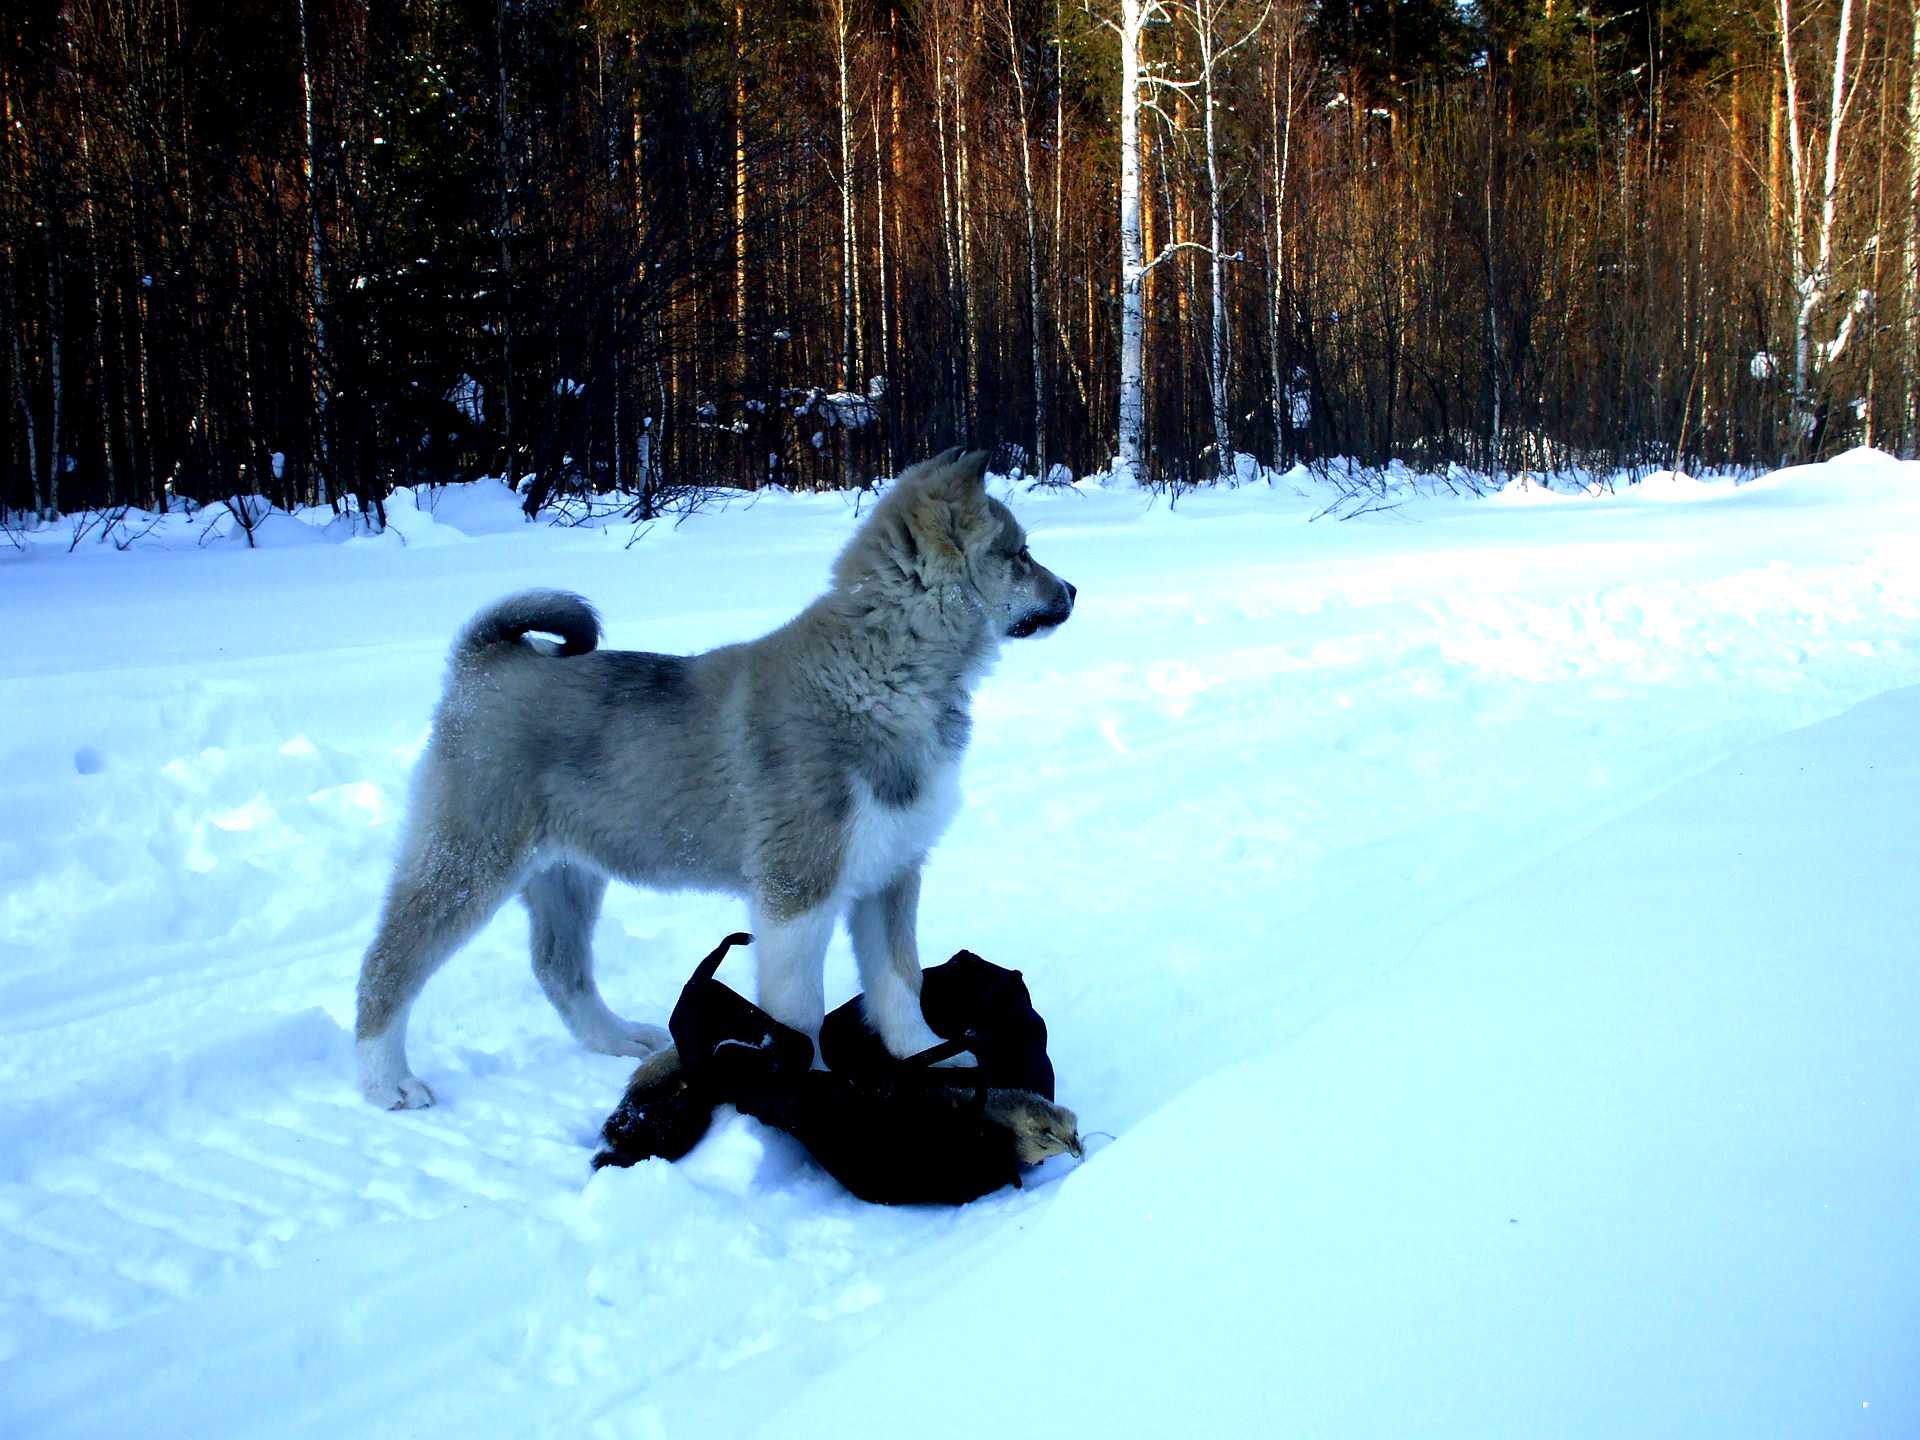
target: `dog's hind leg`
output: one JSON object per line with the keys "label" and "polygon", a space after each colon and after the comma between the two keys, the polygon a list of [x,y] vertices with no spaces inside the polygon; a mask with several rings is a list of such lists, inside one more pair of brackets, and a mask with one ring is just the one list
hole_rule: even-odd
{"label": "dog's hind leg", "polygon": [[672,1042],[664,1028],[625,1021],[607,1007],[593,977],[592,936],[608,881],[605,875],[588,866],[562,860],[533,872],[521,890],[531,918],[533,970],[547,996],[571,1032],[587,1048],[607,1054],[646,1056]]}
{"label": "dog's hind leg", "polygon": [[410,842],[386,894],[377,933],[363,960],[357,991],[356,1056],[360,1088],[371,1102],[391,1109],[416,1108],[434,1103],[432,1091],[410,1071],[406,1057],[406,1034],[410,1007],[434,971],[493,914],[509,894],[523,858],[520,850],[494,841],[476,841],[427,832]]}

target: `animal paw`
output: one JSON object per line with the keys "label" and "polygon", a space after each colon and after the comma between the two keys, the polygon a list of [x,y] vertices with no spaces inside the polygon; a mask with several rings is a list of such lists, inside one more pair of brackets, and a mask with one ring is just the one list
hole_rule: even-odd
{"label": "animal paw", "polygon": [[595,1016],[575,1027],[576,1037],[589,1049],[605,1054],[645,1058],[673,1044],[670,1033],[663,1027],[626,1021],[609,1012],[603,1016]]}
{"label": "animal paw", "polygon": [[622,1038],[623,1048],[616,1053],[645,1057],[671,1046],[673,1042],[670,1032],[663,1027],[633,1022],[621,1021],[618,1028]]}
{"label": "animal paw", "polygon": [[907,1059],[943,1043],[942,1038],[931,1029],[917,1012],[916,1001],[916,1013],[891,1016],[884,1015],[874,1016],[869,1012],[870,1022],[878,1032],[887,1051],[896,1059]]}
{"label": "animal paw", "polygon": [[363,1091],[371,1102],[389,1110],[409,1110],[430,1107],[435,1103],[434,1095],[428,1084],[408,1073],[395,1082],[384,1082],[377,1084],[362,1084]]}
{"label": "animal paw", "polygon": [[[904,1018],[882,1033],[882,1040],[889,1053],[897,1059],[907,1059],[945,1043],[941,1037],[931,1029],[919,1015]],[[937,1064],[955,1068],[977,1066],[977,1059],[968,1051],[963,1051]]]}
{"label": "animal paw", "polygon": [[434,1105],[435,1098],[430,1088],[410,1071],[405,1059],[403,1038],[396,1038],[396,1032],[357,1041],[357,1067],[359,1088],[371,1103],[389,1110],[418,1109]]}

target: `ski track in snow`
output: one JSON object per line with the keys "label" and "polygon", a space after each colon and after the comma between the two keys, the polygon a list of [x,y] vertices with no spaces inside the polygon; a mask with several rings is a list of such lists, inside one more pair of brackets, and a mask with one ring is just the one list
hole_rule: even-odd
{"label": "ski track in snow", "polygon": [[[0,1256],[0,1434],[726,1435],[772,1425],[802,1388],[925,1311],[1046,1213],[1071,1166],[957,1212],[869,1209],[843,1195],[782,1138],[734,1116],[686,1164],[587,1174],[587,1160],[631,1064],[574,1047],[528,973],[525,916],[509,907],[432,981],[413,1016],[413,1062],[442,1103],[415,1115],[374,1112],[351,1084],[351,995],[451,635],[481,603],[520,585],[562,583],[597,603],[614,646],[685,651],[761,633],[811,597],[856,515],[841,498],[789,498],[730,509],[647,535],[453,524],[396,505],[396,538],[252,553],[0,554],[9,640],[0,693]],[[1011,645],[979,694],[963,814],[929,865],[920,927],[929,963],[964,945],[1023,970],[1049,1023],[1062,1096],[1089,1130],[1124,1135],[1209,1076],[1286,1051],[1327,1017],[1360,1012],[1435,926],[1532,866],[1580,870],[1585,836],[1737,750],[1920,679],[1920,468],[1861,455],[1681,505],[1641,496],[1541,505],[1435,500],[1351,523],[1305,522],[1325,502],[1257,488],[1157,507],[1128,494],[1013,496],[1042,559],[1080,587],[1076,617],[1048,640]],[[741,919],[734,901],[613,888],[597,936],[597,970],[616,1010],[659,1021],[697,957]],[[843,936],[829,955],[830,998],[855,986]],[[1046,1377],[1035,1411],[1062,1404],[1064,1377]]]}

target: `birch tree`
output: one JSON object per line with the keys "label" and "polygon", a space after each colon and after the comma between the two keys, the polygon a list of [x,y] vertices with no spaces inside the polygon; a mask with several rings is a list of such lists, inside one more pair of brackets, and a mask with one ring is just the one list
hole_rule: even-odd
{"label": "birch tree", "polygon": [[87,80],[83,70],[73,14],[70,8],[61,14],[66,30],[70,70],[75,90],[81,165],[79,180],[88,259],[93,323],[93,366],[102,419],[97,428],[104,487],[110,501],[120,498],[111,438],[111,427],[106,421],[109,387],[105,311],[106,290],[96,212],[97,168],[93,151],[93,124],[89,113]]}
{"label": "birch tree", "polygon": [[1271,24],[1268,42],[1266,93],[1268,112],[1268,157],[1264,203],[1267,227],[1266,320],[1269,358],[1268,401],[1274,441],[1273,466],[1283,471],[1292,459],[1290,440],[1294,429],[1292,376],[1286,334],[1287,259],[1289,248],[1289,213],[1297,87],[1296,57],[1305,16],[1289,4],[1269,13]]}
{"label": "birch tree", "polygon": [[840,365],[842,388],[851,391],[858,386],[861,369],[860,344],[861,322],[854,184],[852,170],[853,101],[850,83],[850,41],[853,29],[849,0],[828,0],[829,37],[834,65],[837,145],[839,168],[834,177],[840,201],[840,271],[839,304],[841,324]]}
{"label": "birch tree", "polygon": [[498,158],[498,201],[497,224],[498,264],[498,321],[502,375],[502,431],[503,475],[510,488],[518,485],[519,469],[515,456],[514,415],[514,276],[512,246],[514,185],[511,129],[509,121],[508,0],[495,0],[496,86]]}
{"label": "birch tree", "polygon": [[957,20],[945,0],[934,0],[925,16],[934,83],[932,102],[939,174],[939,238],[942,287],[953,342],[941,347],[940,364],[944,373],[944,388],[962,441],[972,441],[974,360],[968,352],[972,349],[970,278],[967,256],[964,175],[965,138]]}
{"label": "birch tree", "polygon": [[747,314],[748,271],[747,238],[748,206],[747,113],[747,68],[748,40],[745,0],[734,0],[733,98],[733,129],[734,289],[733,300],[736,360],[743,384],[746,373],[748,345]]}
{"label": "birch tree", "polygon": [[307,313],[313,337],[315,361],[312,376],[316,447],[318,455],[316,500],[321,504],[329,503],[332,484],[332,403],[331,360],[326,323],[326,284],[322,242],[322,223],[315,169],[315,116],[306,0],[296,0],[303,124],[301,162],[307,213]]}
{"label": "birch tree", "polygon": [[65,287],[63,283],[60,208],[53,191],[52,175],[56,173],[50,159],[43,159],[43,173],[47,178],[46,227],[47,237],[47,334],[50,403],[46,498],[39,517],[45,522],[60,518],[60,485],[65,466],[63,425],[65,390],[63,383],[63,351],[65,339]]}
{"label": "birch tree", "polygon": [[11,279],[14,269],[10,256],[0,250],[0,277],[0,322],[7,326],[11,348],[10,385],[13,401],[19,412],[25,443],[27,467],[35,519],[44,521],[47,517],[45,495],[41,477],[38,434],[34,409],[27,385],[26,361],[16,314]]}
{"label": "birch tree", "polygon": [[1241,251],[1229,255],[1224,247],[1220,127],[1221,89],[1228,60],[1263,30],[1267,14],[1263,11],[1235,40],[1225,40],[1222,33],[1231,0],[1192,0],[1182,7],[1198,42],[1199,74],[1185,84],[1197,95],[1201,111],[1209,232],[1206,254],[1210,265],[1211,296],[1208,371],[1216,475],[1226,481],[1234,477],[1234,463],[1229,406],[1229,350],[1227,294],[1227,265],[1244,259]]}
{"label": "birch tree", "polygon": [[1100,16],[1119,40],[1120,89],[1118,175],[1119,278],[1121,322],[1116,439],[1115,470],[1132,479],[1140,479],[1145,421],[1144,362],[1144,284],[1147,271],[1142,230],[1139,121],[1142,90],[1140,59],[1143,31],[1150,18],[1166,15],[1160,0],[1121,0],[1118,22]]}
{"label": "birch tree", "polygon": [[1046,316],[1042,301],[1040,277],[1040,240],[1037,201],[1031,150],[1031,109],[1023,55],[1023,41],[1016,24],[1013,0],[1002,0],[1010,69],[1016,95],[1022,196],[1026,241],[1030,353],[1033,393],[1033,465],[1036,476],[1047,476],[1047,392],[1044,360]]}
{"label": "birch tree", "polygon": [[1910,458],[1920,446],[1920,6],[1909,6],[1909,63],[1905,118],[1906,158],[1905,214],[1906,226],[1903,279],[1905,305],[1904,364],[1905,389],[1903,411],[1904,451]]}
{"label": "birch tree", "polygon": [[[1223,245],[1218,111],[1220,82],[1226,60],[1259,33],[1265,14],[1231,42],[1221,36],[1226,0],[1121,0],[1119,20],[1098,16],[1119,40],[1121,83],[1120,99],[1119,196],[1121,333],[1116,469],[1139,479],[1144,429],[1145,280],[1156,267],[1182,252],[1202,251],[1209,259],[1212,284],[1208,371],[1215,474],[1229,477],[1233,464],[1227,394],[1227,331],[1225,265],[1240,255],[1229,256]],[[1209,216],[1209,242],[1171,241],[1148,259],[1141,213],[1141,114],[1149,114],[1176,128],[1159,98],[1171,93],[1199,107]],[[1199,71],[1192,76],[1176,76],[1142,63],[1142,41],[1148,26],[1172,24],[1176,12],[1192,27],[1199,46]]]}
{"label": "birch tree", "polygon": [[[1805,455],[1815,439],[1817,419],[1810,392],[1815,358],[1813,319],[1832,291],[1835,223],[1842,171],[1842,135],[1852,95],[1847,82],[1853,0],[1841,0],[1835,36],[1823,164],[1819,180],[1819,211],[1813,235],[1807,233],[1810,184],[1793,47],[1794,27],[1790,0],[1778,0],[1779,34],[1791,182],[1789,224],[1794,293],[1796,297],[1792,399],[1794,453]],[[1821,347],[1823,363],[1832,363],[1845,348],[1860,307],[1849,309],[1832,341]]]}

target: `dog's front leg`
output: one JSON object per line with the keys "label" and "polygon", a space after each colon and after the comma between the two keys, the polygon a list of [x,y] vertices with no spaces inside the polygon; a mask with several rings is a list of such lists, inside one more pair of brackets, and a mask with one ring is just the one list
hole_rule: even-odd
{"label": "dog's front leg", "polygon": [[[855,901],[848,914],[848,927],[863,987],[863,1012],[868,1023],[895,1058],[906,1058],[940,1043],[940,1037],[926,1024],[920,1002],[922,975],[917,952],[917,910],[920,887],[920,868],[914,865],[879,892]],[[971,1057],[963,1053],[956,1063],[972,1063]]]}
{"label": "dog's front leg", "polygon": [[757,898],[749,903],[757,960],[758,1003],[772,1018],[806,1035],[815,1044],[815,1067],[819,1068],[818,1039],[824,1016],[824,957],[839,911],[831,902],[794,916],[780,916]]}

